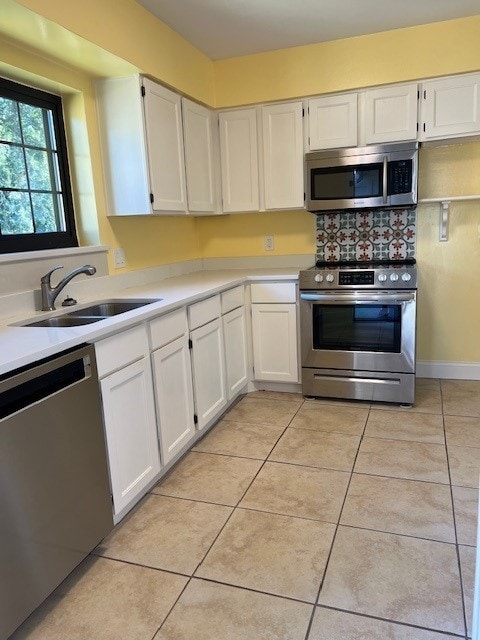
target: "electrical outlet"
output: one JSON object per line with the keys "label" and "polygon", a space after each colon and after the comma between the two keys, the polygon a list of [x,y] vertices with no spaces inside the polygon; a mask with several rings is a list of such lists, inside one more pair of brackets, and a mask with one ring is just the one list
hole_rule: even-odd
{"label": "electrical outlet", "polygon": [[267,251],[273,251],[274,249],[274,237],[275,236],[271,235],[269,236],[265,236],[264,239],[264,250]]}
{"label": "electrical outlet", "polygon": [[120,247],[114,249],[113,255],[114,259],[114,267],[117,269],[126,267],[126,258],[124,249]]}

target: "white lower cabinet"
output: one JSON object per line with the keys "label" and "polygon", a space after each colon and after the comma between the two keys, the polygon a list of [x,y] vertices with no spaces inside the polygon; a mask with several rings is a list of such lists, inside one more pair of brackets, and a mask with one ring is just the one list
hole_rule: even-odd
{"label": "white lower cabinet", "polygon": [[242,306],[222,316],[223,329],[225,346],[226,375],[227,387],[227,399],[230,400],[247,384],[248,380],[247,349],[247,336],[246,327],[245,308]]}
{"label": "white lower cabinet", "polygon": [[205,427],[214,417],[220,413],[227,403],[225,362],[222,323],[221,318],[217,318],[191,332],[193,382],[197,420],[197,426],[199,430]]}
{"label": "white lower cabinet", "polygon": [[100,381],[101,388],[108,455],[113,498],[114,512],[116,515],[138,496],[160,471],[160,467],[152,379],[150,361],[149,357],[145,357],[107,376]]}
{"label": "white lower cabinet", "polygon": [[152,364],[154,376],[154,384],[158,426],[162,461],[165,466],[195,435],[192,378],[188,337],[184,336],[153,352],[152,357]]}
{"label": "white lower cabinet", "polygon": [[298,382],[297,333],[296,304],[270,304],[252,304],[252,324],[253,346],[254,376],[256,380],[282,382]]}

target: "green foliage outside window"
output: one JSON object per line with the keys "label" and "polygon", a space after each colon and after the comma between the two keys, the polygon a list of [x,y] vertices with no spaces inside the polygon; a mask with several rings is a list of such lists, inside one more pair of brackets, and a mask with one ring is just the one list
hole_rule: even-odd
{"label": "green foliage outside window", "polygon": [[[60,98],[2,80],[0,84],[0,251],[35,249],[77,245],[76,241],[68,178],[68,168],[65,144],[58,144],[64,141],[62,114]],[[19,93],[14,92],[18,87]]]}

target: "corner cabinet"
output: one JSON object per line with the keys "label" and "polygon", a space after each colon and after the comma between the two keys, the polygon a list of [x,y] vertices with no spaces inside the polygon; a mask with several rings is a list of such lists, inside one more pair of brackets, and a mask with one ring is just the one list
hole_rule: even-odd
{"label": "corner cabinet", "polygon": [[220,149],[223,204],[223,212],[240,212],[304,208],[304,150],[303,127],[303,105],[301,101],[219,112]]}
{"label": "corner cabinet", "polygon": [[182,97],[183,131],[184,135],[188,209],[192,212],[205,213],[212,213],[216,211],[218,203],[217,192],[217,179],[215,170],[216,160],[214,131],[215,119],[212,111],[200,105]]}
{"label": "corner cabinet", "polygon": [[107,212],[109,216],[152,215],[185,215],[189,213],[215,213],[218,202],[218,180],[215,169],[218,156],[218,141],[213,134],[214,112],[193,102],[146,78],[135,76],[98,80],[95,85],[102,160],[107,199]]}
{"label": "corner cabinet", "polygon": [[263,171],[265,202],[265,210],[302,208],[304,204],[304,151],[303,128],[303,106],[302,101],[262,107],[263,159]]}
{"label": "corner cabinet", "polygon": [[219,112],[220,149],[222,184],[223,212],[259,211],[258,146],[256,108]]}
{"label": "corner cabinet", "polygon": [[425,82],[422,86],[422,126],[420,136],[420,140],[424,141],[478,135],[480,131],[480,74],[469,74]]}

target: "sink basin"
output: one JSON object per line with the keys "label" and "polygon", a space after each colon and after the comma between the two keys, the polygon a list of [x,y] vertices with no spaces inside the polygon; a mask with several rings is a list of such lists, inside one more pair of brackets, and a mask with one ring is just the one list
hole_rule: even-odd
{"label": "sink basin", "polygon": [[96,317],[105,318],[110,317],[139,308],[161,300],[162,299],[150,299],[148,300],[109,300],[100,302],[88,307],[68,313],[68,316],[73,317]]}
{"label": "sink basin", "polygon": [[23,324],[20,326],[37,327],[71,327],[84,325],[96,322],[105,318],[99,317],[72,317],[68,315],[60,316],[48,318],[38,321]]}
{"label": "sink basin", "polygon": [[72,327],[85,325],[103,320],[159,301],[162,299],[136,299],[134,300],[109,300],[101,301],[88,307],[67,313],[63,315],[41,319],[34,319],[17,323],[13,326],[40,327]]}

